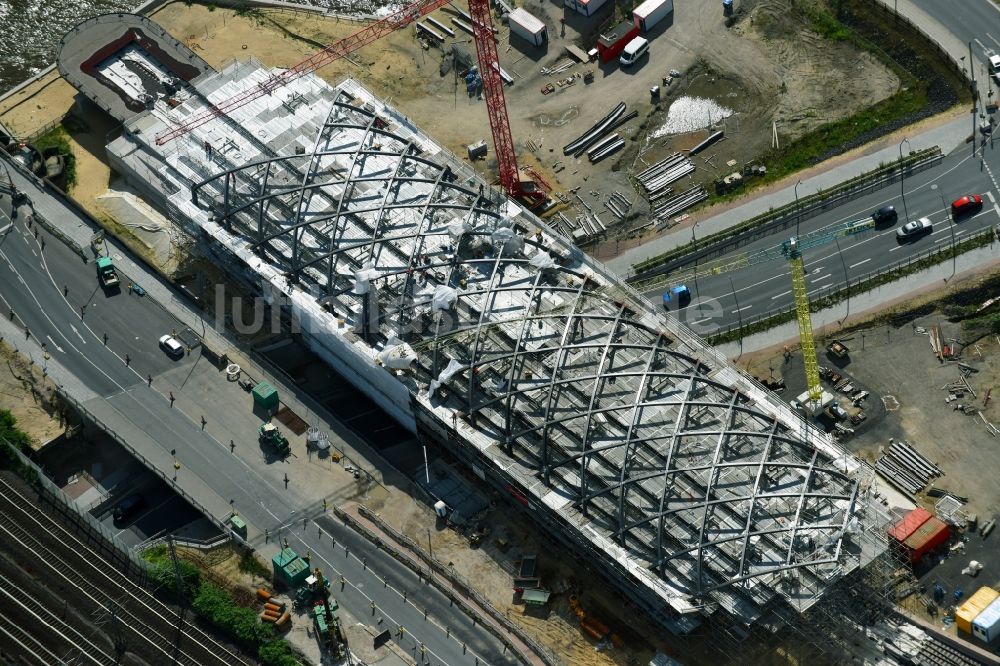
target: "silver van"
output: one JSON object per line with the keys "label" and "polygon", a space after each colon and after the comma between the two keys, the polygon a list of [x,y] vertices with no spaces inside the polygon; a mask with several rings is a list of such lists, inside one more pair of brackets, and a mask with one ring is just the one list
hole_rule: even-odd
{"label": "silver van", "polygon": [[648,52],[649,44],[648,40],[642,37],[634,37],[625,47],[620,56],[620,65],[624,67],[630,66],[640,59],[642,56]]}

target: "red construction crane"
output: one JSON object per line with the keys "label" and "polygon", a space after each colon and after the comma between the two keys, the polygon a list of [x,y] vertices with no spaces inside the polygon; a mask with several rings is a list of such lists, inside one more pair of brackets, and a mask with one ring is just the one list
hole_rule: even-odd
{"label": "red construction crane", "polygon": [[541,184],[530,178],[522,179],[517,164],[506,106],[489,4],[490,0],[468,0],[469,12],[472,18],[473,28],[479,66],[498,166],[500,182],[510,197],[531,199],[535,203],[542,203],[548,198],[546,192],[539,188],[539,183],[549,189],[538,175],[534,174]]}
{"label": "red construction crane", "polygon": [[453,0],[418,0],[412,4],[369,25],[357,32],[328,46],[288,69],[272,76],[258,85],[187,118],[184,122],[157,135],[155,141],[157,145],[162,145],[216,118],[226,115],[252,101],[272,93],[279,88],[367,45],[394,31],[406,26]]}

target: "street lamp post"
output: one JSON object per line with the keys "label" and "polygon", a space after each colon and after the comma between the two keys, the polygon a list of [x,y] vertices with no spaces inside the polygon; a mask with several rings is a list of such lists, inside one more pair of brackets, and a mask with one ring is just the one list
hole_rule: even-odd
{"label": "street lamp post", "polygon": [[794,191],[796,206],[796,239],[799,234],[800,213],[799,206],[799,200],[797,192],[797,187],[803,183],[799,180],[794,187]]}
{"label": "street lamp post", "polygon": [[909,144],[908,139],[904,137],[899,145],[899,164],[900,172],[901,194],[904,210],[904,223],[908,222],[908,212],[905,197],[905,186],[904,188],[905,173],[903,165],[902,146],[905,142],[909,148]]}
{"label": "street lamp post", "polygon": [[[951,220],[950,228],[952,244],[953,266],[952,275],[944,280],[946,282],[955,276],[956,272],[956,264],[957,260],[956,249],[955,220],[953,217]],[[948,207],[945,201],[943,194],[936,183],[931,185],[931,189],[937,192],[941,201],[943,210],[947,216]]]}

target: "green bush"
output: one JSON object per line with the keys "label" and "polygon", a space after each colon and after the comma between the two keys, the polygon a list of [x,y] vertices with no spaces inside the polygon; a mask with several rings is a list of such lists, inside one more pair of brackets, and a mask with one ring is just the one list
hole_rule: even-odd
{"label": "green bush", "polygon": [[285,640],[280,639],[270,641],[264,644],[259,648],[258,655],[262,663],[268,666],[299,666],[300,660]]}
{"label": "green bush", "polygon": [[256,648],[273,639],[273,627],[260,621],[255,610],[236,605],[226,591],[210,583],[202,582],[192,603],[192,608],[209,622],[225,632],[234,636],[245,644]]}
{"label": "green bush", "polygon": [[5,409],[0,409],[0,439],[10,445],[25,453],[30,452],[31,448],[31,440],[28,435],[16,427],[16,419],[10,411]]}
{"label": "green bush", "polygon": [[66,156],[65,168],[63,174],[68,192],[77,184],[77,179],[75,158],[70,147],[70,134],[63,125],[58,125],[36,139],[33,144],[36,149],[41,152],[48,148],[57,147],[60,153]]}
{"label": "green bush", "polygon": [[271,577],[271,570],[263,563],[251,552],[247,552],[242,555],[239,564],[239,570],[243,573],[250,574],[261,578],[268,579]]}

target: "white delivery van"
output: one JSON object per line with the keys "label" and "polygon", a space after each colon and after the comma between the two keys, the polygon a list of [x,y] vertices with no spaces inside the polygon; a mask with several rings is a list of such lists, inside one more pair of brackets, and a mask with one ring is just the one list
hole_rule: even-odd
{"label": "white delivery van", "polygon": [[1000,55],[990,55],[989,58],[989,73],[995,73],[1000,72]]}
{"label": "white delivery van", "polygon": [[649,44],[648,40],[640,36],[631,40],[625,47],[620,56],[620,65],[624,67],[630,66],[648,52]]}

